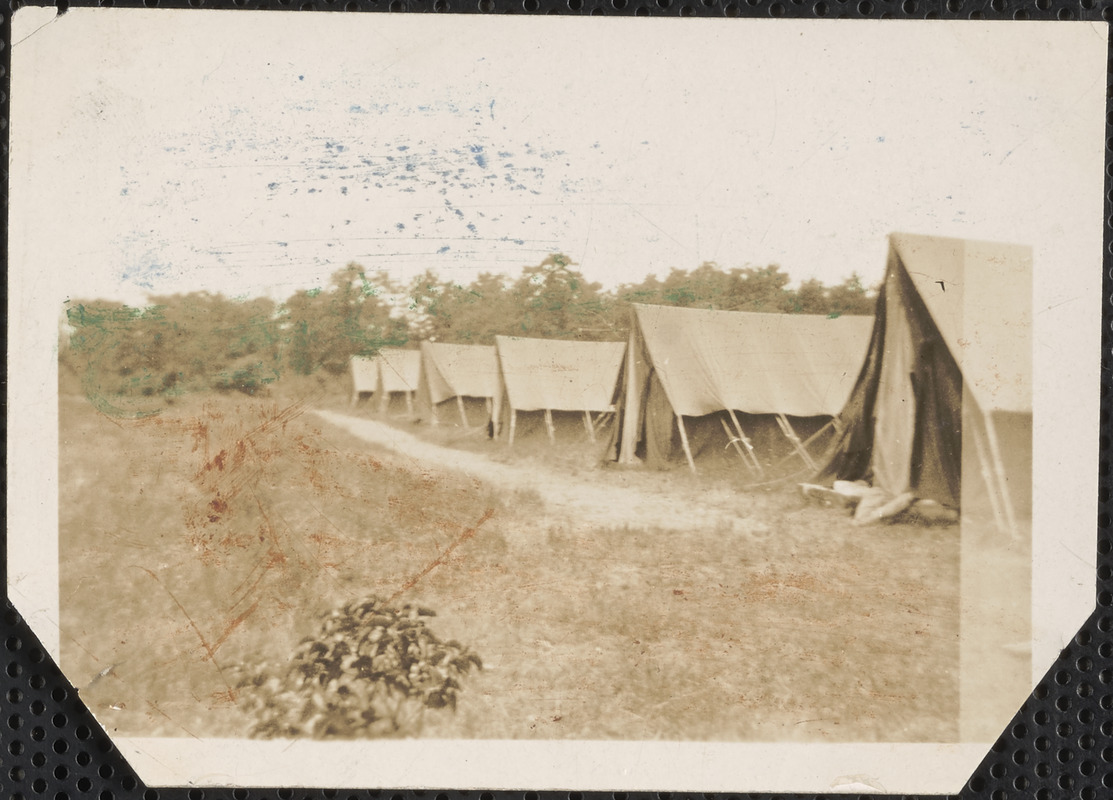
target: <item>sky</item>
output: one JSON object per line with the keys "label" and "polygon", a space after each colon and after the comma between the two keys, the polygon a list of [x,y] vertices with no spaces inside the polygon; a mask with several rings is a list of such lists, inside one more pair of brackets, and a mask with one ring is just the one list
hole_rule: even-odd
{"label": "sky", "polygon": [[12,265],[46,276],[63,298],[109,297],[137,303],[149,295],[202,290],[280,298],[318,285],[351,260],[405,282],[426,269],[464,284],[483,271],[513,274],[557,251],[569,255],[588,279],[609,287],[713,261],[727,268],[779,264],[796,282],[812,278],[835,284],[857,271],[869,284],[881,279],[888,233],[895,230],[1032,244],[1038,264],[1100,257],[1105,38],[1088,23],[931,23],[311,14],[74,8],[58,19],[50,9],[23,8],[13,18]]}

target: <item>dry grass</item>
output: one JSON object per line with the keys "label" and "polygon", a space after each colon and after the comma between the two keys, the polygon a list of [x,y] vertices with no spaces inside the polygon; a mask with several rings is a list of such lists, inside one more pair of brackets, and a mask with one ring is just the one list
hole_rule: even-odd
{"label": "dry grass", "polygon": [[[61,507],[63,666],[105,726],[135,735],[238,736],[250,727],[236,700],[237,666],[285,659],[324,609],[373,593],[435,608],[431,627],[442,637],[459,639],[482,655],[487,668],[466,685],[457,713],[428,714],[423,735],[440,737],[947,741],[957,735],[958,531],[900,526],[858,530],[831,510],[808,507],[787,491],[738,494],[731,501],[742,523],[685,530],[544,523],[544,497],[529,491],[507,491],[374,448],[344,432],[323,426],[294,404],[227,398],[182,402],[153,419],[125,422],[100,415],[81,399],[65,396],[62,400]],[[671,475],[622,473],[621,482],[671,494],[682,515],[690,479]],[[452,554],[418,581],[412,580],[461,537]]]}

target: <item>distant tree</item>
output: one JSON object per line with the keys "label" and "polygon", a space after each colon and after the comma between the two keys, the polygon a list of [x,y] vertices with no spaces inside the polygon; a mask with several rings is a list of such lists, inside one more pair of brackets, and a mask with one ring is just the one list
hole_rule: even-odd
{"label": "distant tree", "polygon": [[284,359],[286,367],[296,374],[311,374],[321,368],[335,375],[344,372],[352,355],[372,355],[384,346],[400,346],[409,340],[408,321],[399,313],[395,314],[384,298],[390,294],[402,292],[383,271],[369,277],[360,265],[352,263],[331,275],[329,289],[299,290],[285,302],[280,311],[284,343]]}
{"label": "distant tree", "polygon": [[562,339],[591,339],[610,338],[614,325],[608,314],[609,305],[603,296],[601,284],[586,281],[582,273],[572,268],[576,265],[567,255],[556,253],[547,257],[538,265],[524,268],[510,290],[511,296],[520,309],[515,326],[504,331],[515,335]]}
{"label": "distant tree", "polygon": [[853,273],[850,277],[828,290],[828,314],[863,315],[871,315],[875,313],[877,291],[869,290],[862,285],[861,278],[857,273]]}
{"label": "distant tree", "polygon": [[828,288],[818,279],[810,279],[801,283],[800,287],[791,295],[791,306],[788,310],[794,313],[813,314],[829,314]]}
{"label": "distant tree", "polygon": [[737,310],[776,313],[790,311],[792,304],[791,292],[786,288],[791,280],[790,276],[782,270],[779,265],[773,264],[764,267],[736,269],[730,271],[730,287],[727,293],[727,298],[719,307],[729,310]]}
{"label": "distant tree", "polygon": [[66,309],[67,322],[71,331],[66,348],[60,350],[60,360],[80,376],[83,391],[103,412],[117,414],[131,413],[120,406],[118,398],[130,396],[149,396],[162,392],[166,340],[166,325],[160,308],[134,308],[118,302],[101,300],[68,302]]}
{"label": "distant tree", "polygon": [[151,297],[153,308],[158,310],[162,340],[162,382],[164,390],[209,388],[234,389],[252,393],[279,376],[279,342],[275,303],[268,298],[230,299],[218,293],[195,292],[189,294]]}

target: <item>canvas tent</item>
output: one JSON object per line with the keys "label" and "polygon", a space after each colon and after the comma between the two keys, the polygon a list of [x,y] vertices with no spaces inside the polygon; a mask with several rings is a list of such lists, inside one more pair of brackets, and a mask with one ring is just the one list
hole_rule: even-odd
{"label": "canvas tent", "polygon": [[412,416],[414,412],[413,398],[418,384],[421,361],[420,351],[385,348],[372,357],[355,356],[350,360],[353,382],[353,392],[351,404],[355,405],[363,394],[371,394],[376,397],[381,412],[386,413],[391,410],[392,403],[404,403],[405,410]]}
{"label": "canvas tent", "polygon": [[817,480],[865,480],[895,495],[906,493],[961,509],[964,520],[975,514],[988,514],[1002,530],[1021,531],[1031,513],[1032,453],[1032,256],[1030,247],[906,234],[891,234],[886,276],[878,302],[869,352],[851,396],[840,415],[841,429]]}
{"label": "canvas tent", "polygon": [[580,418],[586,435],[594,441],[597,424],[613,410],[612,402],[617,378],[625,348],[624,343],[550,340],[496,336],[496,345],[500,387],[495,399],[492,432],[497,439],[505,431],[511,445],[519,432],[519,422],[542,413],[550,442],[556,439],[555,412]]}
{"label": "canvas tent", "polygon": [[812,465],[808,439],[822,432],[847,399],[866,351],[872,321],[868,318],[721,311],[634,304],[628,353],[615,401],[622,415],[612,438],[610,457],[622,463],[645,463],[657,467],[683,458],[694,472],[697,458],[720,454],[740,458],[759,475],[770,461],[794,453]]}
{"label": "canvas tent", "polygon": [[372,395],[378,391],[379,385],[379,363],[377,357],[352,356],[350,360],[350,366],[353,388],[350,405],[355,406],[364,395]]}
{"label": "canvas tent", "polygon": [[498,367],[495,346],[454,344],[423,342],[421,346],[421,369],[417,392],[417,400],[421,415],[434,424],[458,418],[464,427],[485,425],[490,416],[493,399],[498,390]]}

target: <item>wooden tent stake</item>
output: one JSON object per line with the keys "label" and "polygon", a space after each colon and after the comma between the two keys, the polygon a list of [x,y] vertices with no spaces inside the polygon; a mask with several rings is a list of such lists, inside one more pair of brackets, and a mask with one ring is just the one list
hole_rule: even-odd
{"label": "wooden tent stake", "polygon": [[470,428],[468,420],[462,395],[456,395],[457,405],[461,419],[462,424],[464,428]]}
{"label": "wooden tent stake", "polygon": [[549,438],[552,445],[555,445],[555,429],[552,416],[552,413],[550,409],[545,409],[545,420]]}
{"label": "wooden tent stake", "polygon": [[733,409],[728,408],[727,411],[734,425],[739,437],[745,446],[749,454],[751,460],[759,475],[764,476],[764,470],[754,451],[752,444],[744,432],[739,422]]}
{"label": "wooden tent stake", "polygon": [[583,413],[584,425],[593,444],[596,440],[595,432],[591,417],[590,411],[585,410]]}
{"label": "wooden tent stake", "polygon": [[1000,505],[1001,498],[997,494],[994,477],[990,468],[987,447],[981,436],[981,432],[977,424],[970,420],[971,424],[963,424],[964,434],[967,430],[972,433],[979,462],[980,470],[986,488],[995,522],[999,530],[1007,530],[1007,523]]}
{"label": "wooden tent stake", "polygon": [[817,470],[817,466],[815,462],[811,457],[785,415],[778,413],[776,416],[783,432],[793,445],[794,448],[808,467],[813,470]]}
{"label": "wooden tent stake", "polygon": [[508,447],[512,447],[514,442],[516,427],[516,409],[512,408],[510,410],[510,418],[508,442]]}
{"label": "wooden tent stake", "polygon": [[1015,511],[1008,485],[1007,477],[999,446],[999,442],[993,420],[991,415],[983,412],[983,414],[992,462],[997,479],[1004,513],[1009,533],[1014,539],[1019,537],[1019,533]]}
{"label": "wooden tent stake", "polygon": [[682,416],[676,413],[676,418],[683,448],[685,454],[691,471],[694,474],[698,473],[694,461]]}

